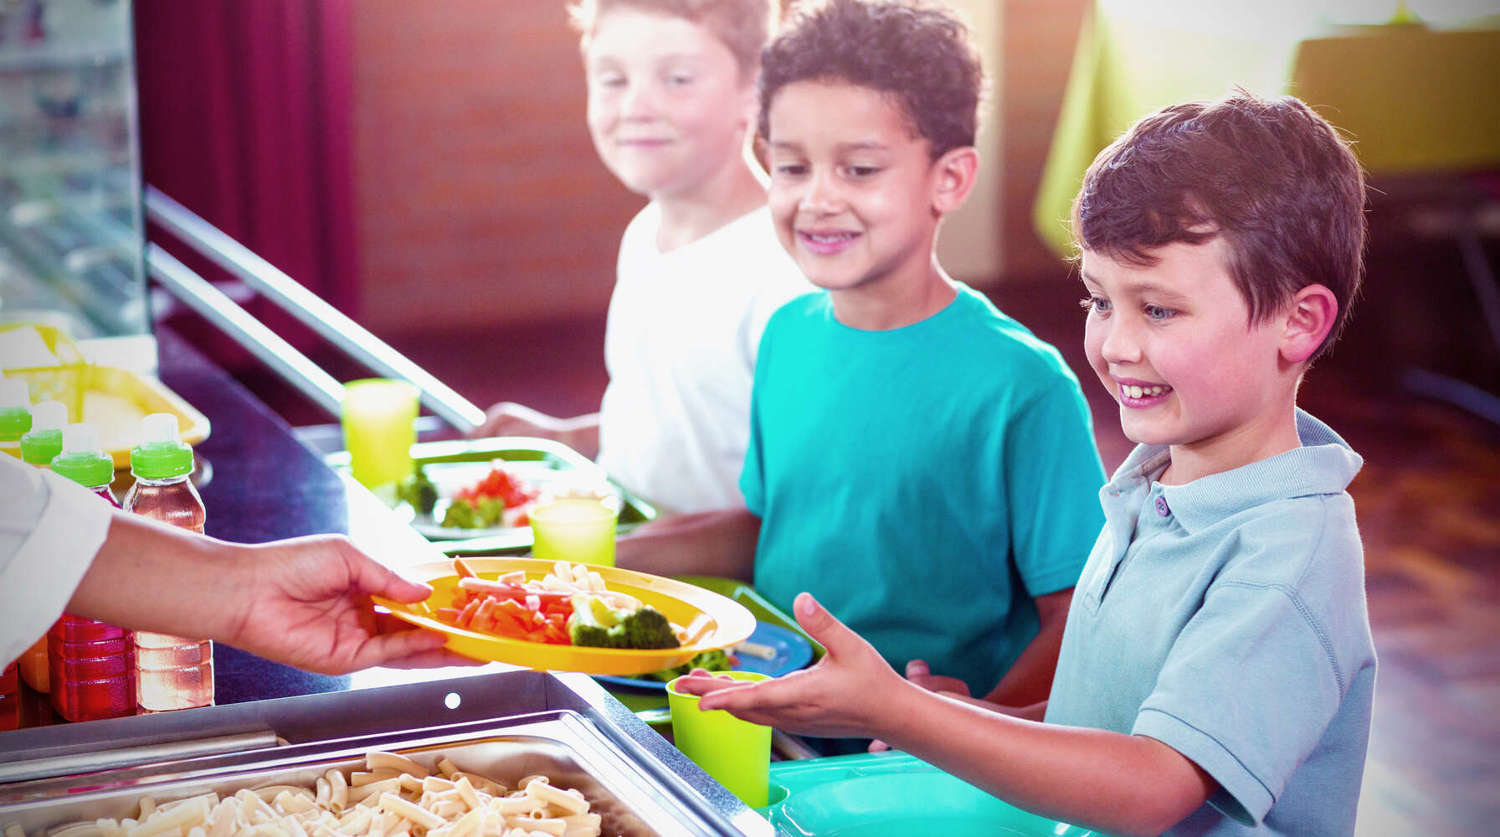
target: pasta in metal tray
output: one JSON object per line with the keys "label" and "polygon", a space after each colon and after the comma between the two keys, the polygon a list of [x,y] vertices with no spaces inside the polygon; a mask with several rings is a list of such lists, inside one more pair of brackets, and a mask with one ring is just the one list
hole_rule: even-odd
{"label": "pasta in metal tray", "polygon": [[[225,797],[209,793],[157,805],[151,797],[142,797],[137,818],[86,820],[50,830],[47,837],[324,837],[339,835],[368,835],[372,837],[475,837],[494,834],[503,837],[599,837],[602,820],[579,790],[554,787],[545,775],[524,776],[511,789],[489,778],[463,771],[447,758],[438,759],[435,772],[397,753],[371,752],[365,756],[365,770],[345,773],[329,768],[310,788],[287,784],[240,790]],[[4,828],[4,837],[26,837],[18,825]]]}

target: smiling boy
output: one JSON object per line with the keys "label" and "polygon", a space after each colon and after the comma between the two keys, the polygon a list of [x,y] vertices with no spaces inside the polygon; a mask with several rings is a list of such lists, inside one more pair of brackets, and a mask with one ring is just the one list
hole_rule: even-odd
{"label": "smiling boy", "polygon": [[1266,100],[1238,92],[1217,102],[1181,104],[1148,116],[1100,154],[1086,174],[1073,211],[1088,313],[1085,347],[1092,368],[1118,403],[1124,433],[1139,444],[1099,494],[1107,518],[1073,598],[1050,699],[1043,705],[1010,714],[920,689],[883,664],[872,648],[805,595],[795,603],[798,620],[830,650],[818,667],[750,688],[727,688],[706,676],[683,682],[686,689],[708,694],[699,705],[811,735],[877,735],[1024,808],[1114,834],[1347,835],[1353,832],[1369,731],[1376,664],[1364,593],[1362,551],[1348,486],[1362,461],[1333,430],[1295,406],[1304,371],[1336,340],[1361,281],[1365,233],[1363,176],[1354,157],[1329,124],[1296,99]]}
{"label": "smiling boy", "polygon": [[965,688],[1004,703],[1032,703],[1047,695],[1069,597],[1100,519],[1094,495],[1103,477],[1080,387],[1058,353],[974,290],[946,275],[933,254],[942,218],[960,207],[973,185],[979,161],[974,145],[982,71],[963,24],[938,6],[839,0],[807,6],[763,54],[760,125],[771,168],[770,209],[778,238],[819,292],[793,300],[774,315],[762,340],[753,391],[749,445],[740,482],[747,508],[690,518],[620,542],[620,564],[661,573],[703,572],[746,577],[773,602],[788,609],[799,590],[813,590],[870,638],[891,663],[960,678]]}
{"label": "smiling boy", "polygon": [[775,0],[588,0],[571,9],[580,32],[588,92],[587,124],[601,161],[627,188],[650,199],[622,236],[605,337],[605,363],[610,378],[599,413],[562,420],[510,402],[495,405],[475,435],[518,434],[555,438],[592,457],[624,487],[656,504],[662,512],[695,511],[742,505],[737,480],[746,445],[750,392],[759,337],[770,314],[786,300],[812,289],[776,242],[767,211],[764,177],[748,154],[747,137],[754,124],[759,53],[776,21]]}

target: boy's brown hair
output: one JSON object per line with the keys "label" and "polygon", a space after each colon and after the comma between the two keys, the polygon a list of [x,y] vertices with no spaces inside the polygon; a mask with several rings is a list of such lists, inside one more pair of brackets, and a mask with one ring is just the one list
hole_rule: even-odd
{"label": "boy's brown hair", "polygon": [[893,97],[911,124],[915,136],[929,140],[933,160],[952,149],[975,144],[983,75],[979,57],[964,24],[947,8],[915,0],[827,0],[799,4],[784,31],[762,53],[760,136],[769,138],[768,112],[776,93],[787,85],[803,81],[842,82],[879,91]]}
{"label": "boy's brown hair", "polygon": [[1327,353],[1343,328],[1361,283],[1366,232],[1364,175],[1358,161],[1332,125],[1299,100],[1288,96],[1268,100],[1239,89],[1220,100],[1173,105],[1143,118],[1095,158],[1084,177],[1071,214],[1074,237],[1082,248],[1137,265],[1155,264],[1150,251],[1174,242],[1197,244],[1222,235],[1230,250],[1228,269],[1255,322],[1272,317],[1299,289],[1315,283],[1329,287],[1338,302],[1337,319],[1313,359]]}
{"label": "boy's brown hair", "polygon": [[627,9],[685,19],[706,28],[728,47],[734,56],[743,79],[754,79],[759,70],[761,50],[776,30],[780,6],[779,0],[580,0],[568,7],[570,22],[583,35],[582,42],[586,49],[599,19],[613,9]]}

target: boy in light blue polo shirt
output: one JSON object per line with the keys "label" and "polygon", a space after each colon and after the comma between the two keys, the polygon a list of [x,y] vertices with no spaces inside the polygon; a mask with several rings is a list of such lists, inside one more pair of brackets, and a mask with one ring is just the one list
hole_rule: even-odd
{"label": "boy in light blue polo shirt", "polygon": [[1107,518],[1074,594],[1049,702],[1015,713],[928,691],[887,667],[866,643],[804,593],[795,603],[797,618],[830,652],[814,669],[746,688],[698,676],[685,682],[704,710],[721,709],[808,735],[871,735],[910,751],[1026,809],[1111,833],[1351,835],[1368,739],[1376,665],[1364,594],[1362,550],[1347,487],[1362,461],[1331,429],[1296,407],[1296,393],[1306,367],[1333,345],[1364,270],[1363,175],[1334,128],[1296,99],[1265,100],[1240,92],[1215,102],[1174,106],[1146,117],[1097,157],[1086,176],[1073,210],[1087,314],[1085,349],[1092,368],[1119,405],[1122,428],[1139,445],[1100,493]]}

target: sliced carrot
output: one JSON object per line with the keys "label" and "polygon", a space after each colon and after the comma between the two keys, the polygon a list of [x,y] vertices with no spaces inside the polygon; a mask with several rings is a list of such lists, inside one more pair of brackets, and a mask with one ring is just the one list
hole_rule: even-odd
{"label": "sliced carrot", "polygon": [[475,599],[468,602],[460,612],[456,622],[459,626],[467,628],[472,624],[473,617],[480,605],[480,601]]}
{"label": "sliced carrot", "polygon": [[461,578],[476,578],[477,574],[467,562],[461,557],[454,556],[453,561],[454,569]]}

